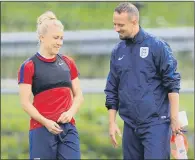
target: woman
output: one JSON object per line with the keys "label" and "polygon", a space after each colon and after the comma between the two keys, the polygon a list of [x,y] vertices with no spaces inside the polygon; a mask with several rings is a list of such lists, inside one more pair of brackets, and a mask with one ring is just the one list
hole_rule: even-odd
{"label": "woman", "polygon": [[[25,112],[27,112],[31,118],[30,123],[29,139],[30,149],[30,159],[38,158],[42,159],[80,159],[80,149],[78,132],[75,127],[75,122],[74,117],[83,101],[83,98],[78,77],[78,71],[73,60],[68,57],[59,54],[59,50],[63,43],[64,28],[62,24],[52,12],[48,11],[40,16],[37,21],[37,30],[40,46],[40,50],[34,55],[23,63],[20,68],[18,74],[18,79],[20,98],[22,106]],[[31,92],[35,96],[32,104],[30,100]]]}

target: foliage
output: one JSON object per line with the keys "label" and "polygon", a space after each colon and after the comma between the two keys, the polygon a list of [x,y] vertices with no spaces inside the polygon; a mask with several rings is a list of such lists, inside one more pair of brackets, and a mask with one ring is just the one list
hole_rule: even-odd
{"label": "foliage", "polygon": [[[108,114],[106,109],[104,106],[105,96],[102,94],[94,94],[90,95],[86,94],[88,95],[84,95],[85,101],[81,108],[76,117],[76,125],[80,136],[82,157],[83,159],[87,158],[94,159],[118,159],[122,158],[122,151],[121,144],[122,140],[118,136],[117,139],[120,145],[119,145],[118,149],[113,148],[110,142],[108,131]],[[1,127],[2,125],[1,134],[2,138],[1,145],[1,158],[5,158],[10,159],[12,158],[17,159],[24,159],[28,158],[28,129],[29,119],[27,115],[21,108],[19,102],[18,95],[2,95],[1,104],[2,108],[1,110],[2,116]],[[180,110],[185,110],[187,113],[189,122],[188,131],[189,131],[187,135],[190,145],[188,157],[193,159],[194,155],[193,147],[194,131],[194,95],[190,94],[182,94],[180,100]],[[123,124],[122,120],[117,115],[117,123],[122,131]]]}
{"label": "foliage", "polygon": [[[49,10],[53,11],[62,22],[64,25],[66,30],[75,30],[98,29],[112,29],[112,18],[113,12],[115,8],[120,2],[2,2],[1,7],[2,19],[1,28],[3,32],[24,31],[36,31],[36,21],[39,16],[46,11]],[[143,6],[140,10],[140,18],[141,24],[145,27],[152,27],[150,28],[159,27],[169,27],[194,26],[194,11],[193,2],[142,2]]]}

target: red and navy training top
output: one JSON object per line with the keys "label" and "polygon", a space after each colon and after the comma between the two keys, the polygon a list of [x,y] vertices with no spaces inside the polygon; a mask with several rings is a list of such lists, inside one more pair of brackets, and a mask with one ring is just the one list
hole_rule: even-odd
{"label": "red and navy training top", "polygon": [[[32,85],[32,92],[34,96],[33,103],[34,107],[38,110],[40,114],[49,119],[55,121],[57,121],[61,114],[66,111],[70,109],[73,101],[72,86],[72,80],[78,77],[79,72],[78,71],[76,65],[73,60],[69,57],[63,55],[57,54],[57,56],[51,59],[47,59],[43,57],[37,52],[35,55],[25,61],[21,66],[18,72],[18,84],[23,83]],[[31,118],[30,123],[30,130],[43,126],[39,122]],[[75,124],[74,117],[69,123]]]}

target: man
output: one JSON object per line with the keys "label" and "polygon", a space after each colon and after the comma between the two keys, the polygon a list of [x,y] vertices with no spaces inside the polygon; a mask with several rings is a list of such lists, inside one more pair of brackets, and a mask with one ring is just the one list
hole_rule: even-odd
{"label": "man", "polygon": [[110,63],[110,69],[105,90],[106,98],[106,106],[109,111],[109,131],[113,145],[116,147],[118,144],[115,137],[116,132],[120,135],[120,131],[115,121],[117,111],[119,110],[119,115],[124,121],[124,125],[122,145],[124,159],[170,159],[170,144],[171,128],[173,134],[181,133],[181,129],[178,118],[179,102],[180,74],[176,72],[177,62],[173,57],[172,51],[167,43],[144,31],[139,25],[139,11],[133,4],[125,2],[116,7],[113,16],[114,29],[118,33],[121,40],[115,47],[112,52]]}

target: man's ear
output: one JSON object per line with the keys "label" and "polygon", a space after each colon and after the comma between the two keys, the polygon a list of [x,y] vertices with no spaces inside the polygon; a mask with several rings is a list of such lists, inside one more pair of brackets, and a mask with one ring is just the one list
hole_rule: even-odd
{"label": "man's ear", "polygon": [[132,22],[133,25],[137,25],[138,22],[137,19],[134,19]]}

